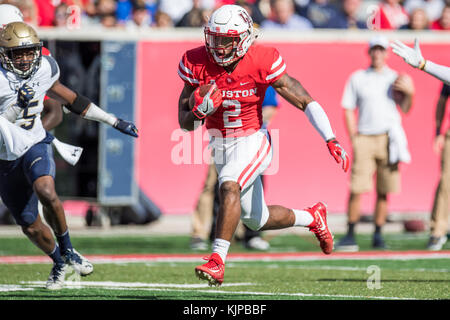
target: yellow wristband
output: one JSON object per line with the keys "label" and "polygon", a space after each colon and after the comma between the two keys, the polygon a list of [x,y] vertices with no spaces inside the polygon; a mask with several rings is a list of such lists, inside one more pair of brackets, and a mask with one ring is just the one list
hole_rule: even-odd
{"label": "yellow wristband", "polygon": [[426,64],[426,60],[424,60],[420,63],[419,68],[420,70],[424,70]]}

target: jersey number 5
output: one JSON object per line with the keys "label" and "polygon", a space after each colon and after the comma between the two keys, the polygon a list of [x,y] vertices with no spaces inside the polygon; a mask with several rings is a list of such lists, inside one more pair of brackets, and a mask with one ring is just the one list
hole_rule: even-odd
{"label": "jersey number 5", "polygon": [[34,125],[36,114],[29,114],[29,109],[38,105],[38,100],[34,100],[29,103],[28,107],[24,109],[23,114],[23,119],[27,121],[21,125],[22,128],[28,130],[30,130]]}
{"label": "jersey number 5", "polygon": [[232,119],[238,117],[241,113],[241,105],[239,101],[235,100],[224,100],[222,104],[222,106],[226,109],[223,113],[224,128],[237,128],[242,127],[242,120],[240,119]]}

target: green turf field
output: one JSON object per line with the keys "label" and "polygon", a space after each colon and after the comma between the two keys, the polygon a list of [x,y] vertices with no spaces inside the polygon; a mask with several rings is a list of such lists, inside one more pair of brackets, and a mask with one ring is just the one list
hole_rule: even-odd
{"label": "green turf field", "polygon": [[[271,259],[243,261],[228,259],[224,285],[220,287],[209,287],[194,276],[194,267],[203,261],[197,251],[198,260],[150,261],[142,263],[97,263],[93,274],[80,280],[76,274],[67,274],[67,289],[51,292],[43,288],[51,267],[50,263],[32,264],[0,264],[0,299],[91,299],[212,300],[288,300],[311,299],[317,300],[416,299],[450,299],[450,259],[435,257],[431,259],[341,259],[283,260]],[[76,237],[72,236],[74,247],[84,255],[168,253],[179,254],[195,253],[189,250],[189,238],[185,236],[138,236]],[[288,234],[278,236],[270,240],[271,252],[318,252],[317,245],[312,237]],[[393,251],[421,250],[425,248],[427,238],[425,234],[386,234],[386,241]],[[0,256],[41,255],[39,251],[24,237],[0,238]],[[362,250],[370,250],[370,235],[361,235],[357,238]],[[235,242],[230,249],[230,255],[251,252]]]}

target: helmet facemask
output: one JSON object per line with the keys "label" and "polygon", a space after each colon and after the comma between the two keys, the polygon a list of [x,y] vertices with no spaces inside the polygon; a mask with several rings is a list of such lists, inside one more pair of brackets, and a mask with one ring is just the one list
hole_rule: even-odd
{"label": "helmet facemask", "polygon": [[212,32],[206,29],[205,34],[205,38],[206,46],[209,52],[213,57],[216,63],[222,66],[226,66],[236,61],[245,54],[246,50],[244,52],[243,45],[244,41],[251,37],[250,32],[247,31],[238,35],[232,34],[224,34]]}
{"label": "helmet facemask", "polygon": [[42,43],[34,44],[17,47],[7,48],[0,48],[0,57],[2,64],[3,68],[13,73],[22,78],[27,78],[36,72],[39,67],[41,62],[42,52]]}
{"label": "helmet facemask", "polygon": [[30,26],[23,22],[13,22],[6,25],[0,32],[0,58],[3,68],[11,72],[24,79],[29,77],[38,70],[41,62],[42,48],[42,44],[35,30]]}

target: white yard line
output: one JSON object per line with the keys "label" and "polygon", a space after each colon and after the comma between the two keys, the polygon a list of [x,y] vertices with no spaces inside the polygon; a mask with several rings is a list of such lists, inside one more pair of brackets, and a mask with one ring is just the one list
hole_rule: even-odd
{"label": "white yard line", "polygon": [[[150,291],[185,292],[194,291],[200,293],[231,295],[245,295],[277,297],[292,297],[331,298],[368,299],[391,300],[415,300],[415,298],[376,296],[348,295],[336,294],[337,295],[329,294],[301,293],[301,292],[288,293],[278,292],[274,293],[270,292],[246,291],[232,291],[213,289],[210,290],[198,289],[207,287],[206,284],[174,284],[144,283],[106,282],[84,282],[66,282],[64,289],[70,289],[93,288],[98,288],[110,290],[133,290]],[[22,282],[22,286],[12,285],[0,285],[0,292],[5,291],[13,291],[34,290],[35,287],[41,287],[45,286],[45,281],[33,281],[31,282]],[[250,283],[230,283],[222,285],[222,287],[245,286],[254,285]]]}

